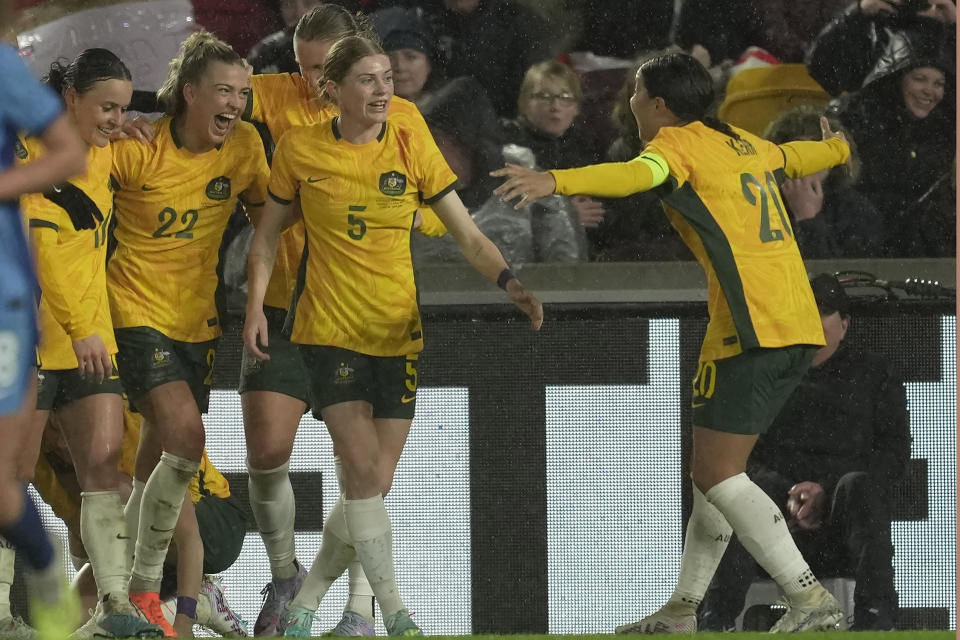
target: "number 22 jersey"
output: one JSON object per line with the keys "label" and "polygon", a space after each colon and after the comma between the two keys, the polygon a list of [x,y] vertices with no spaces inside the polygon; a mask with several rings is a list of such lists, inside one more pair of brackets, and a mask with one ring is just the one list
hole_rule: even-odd
{"label": "number 22 jersey", "polygon": [[129,139],[115,144],[113,176],[117,189],[115,196],[117,249],[110,260],[107,273],[111,312],[115,328],[149,326],[171,339],[184,342],[203,342],[220,336],[221,330],[216,301],[221,240],[238,198],[250,206],[260,206],[264,202],[269,173],[260,139],[253,125],[239,121],[221,146],[197,155],[180,146],[171,118],[165,116],[154,124],[157,134],[151,146]]}

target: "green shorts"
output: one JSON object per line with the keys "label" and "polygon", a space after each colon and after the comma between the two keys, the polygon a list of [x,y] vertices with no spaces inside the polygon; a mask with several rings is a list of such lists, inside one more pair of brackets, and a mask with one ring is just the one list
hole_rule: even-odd
{"label": "green shorts", "polygon": [[245,349],[243,350],[239,390],[240,394],[250,391],[267,391],[279,393],[295,398],[309,404],[309,376],[303,363],[303,359],[297,346],[289,341],[281,332],[286,314],[286,310],[265,306],[264,311],[267,318],[269,347],[264,350],[271,356],[269,360],[259,360]]}
{"label": "green shorts", "polygon": [[418,376],[417,367],[419,353],[390,357],[378,357],[330,346],[298,345],[310,378],[310,394],[314,417],[321,419],[320,410],[328,406],[342,402],[362,400],[372,404],[374,418],[391,418],[410,419],[414,418]]}
{"label": "green shorts", "polygon": [[116,358],[112,357],[114,368],[113,374],[99,383],[92,379],[81,377],[78,369],[60,370],[48,370],[42,369],[38,371],[37,400],[36,409],[49,411],[61,408],[77,400],[93,395],[109,393],[123,395],[123,390],[118,373]]}
{"label": "green shorts", "polygon": [[784,404],[801,380],[819,347],[808,345],[793,345],[788,347],[752,349],[730,358],[700,362],[693,383],[692,409],[694,426],[735,434],[760,434],[765,433]]}
{"label": "green shorts", "polygon": [[138,399],[153,389],[169,382],[182,381],[187,383],[201,413],[207,412],[214,367],[216,339],[198,343],[190,343],[173,340],[156,330],[148,327],[133,327],[114,330],[119,351],[117,357],[122,372],[121,381],[131,403],[134,407]]}

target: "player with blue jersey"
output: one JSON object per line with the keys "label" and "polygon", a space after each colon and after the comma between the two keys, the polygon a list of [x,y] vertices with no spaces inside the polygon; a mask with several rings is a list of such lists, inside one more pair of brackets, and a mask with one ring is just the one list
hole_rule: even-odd
{"label": "player with blue jersey", "polygon": [[[13,48],[0,44],[0,160],[0,443],[0,536],[23,553],[32,571],[30,576],[32,617],[39,631],[49,637],[63,636],[71,630],[63,624],[69,619],[68,596],[62,570],[53,547],[44,532],[37,510],[17,476],[16,462],[20,437],[34,408],[28,402],[36,377],[33,370],[37,343],[35,281],[17,202],[21,194],[39,191],[84,171],[86,147],[63,113],[59,98],[30,74]],[[46,154],[35,162],[14,166],[18,133],[26,133],[39,138],[46,148]],[[0,624],[11,621],[10,611],[0,611]],[[0,22],[6,25],[5,4],[0,4]]]}

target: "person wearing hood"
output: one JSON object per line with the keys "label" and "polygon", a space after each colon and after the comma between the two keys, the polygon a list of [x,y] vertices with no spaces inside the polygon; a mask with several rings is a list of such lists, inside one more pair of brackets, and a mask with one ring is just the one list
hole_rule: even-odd
{"label": "person wearing hood", "polygon": [[946,46],[951,51],[955,49],[956,8],[954,0],[854,0],[846,10],[829,22],[811,43],[806,59],[808,72],[827,92],[836,97],[846,92],[858,91],[881,57],[892,38],[905,34],[909,37],[953,38]]}
{"label": "person wearing hood", "polygon": [[835,117],[849,130],[860,153],[862,172],[856,189],[872,200],[883,218],[886,229],[884,256],[892,257],[952,255],[955,235],[955,193],[951,178],[954,172],[956,120],[953,106],[955,102],[955,67],[951,37],[922,37],[915,33],[901,32],[891,37],[884,52],[859,92],[834,100],[826,114]]}

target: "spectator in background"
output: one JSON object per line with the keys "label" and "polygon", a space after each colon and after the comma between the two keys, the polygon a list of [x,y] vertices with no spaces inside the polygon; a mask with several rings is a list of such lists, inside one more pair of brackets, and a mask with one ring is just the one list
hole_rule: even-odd
{"label": "spectator in background", "polygon": [[945,45],[951,51],[955,49],[956,6],[951,0],[926,0],[926,6],[917,11],[918,3],[907,0],[854,0],[846,10],[829,22],[811,44],[807,59],[808,72],[827,92],[834,96],[859,90],[886,50],[892,38],[954,39]]}
{"label": "spectator in background", "polygon": [[727,59],[736,60],[749,46],[758,46],[785,63],[802,62],[806,46],[824,25],[840,11],[846,0],[768,0],[747,2],[742,0],[686,0],[680,5],[675,42],[688,51],[698,44],[706,48],[710,56],[710,67]]}
{"label": "spectator in background", "polygon": [[[896,618],[897,596],[894,586],[890,507],[893,490],[905,473],[910,454],[910,437],[905,388],[888,361],[878,355],[843,342],[850,324],[849,301],[836,277],[822,273],[811,281],[828,344],[818,350],[805,377],[784,406],[768,432],[761,436],[748,461],[748,475],[782,508],[799,548],[818,577],[841,574],[855,576],[853,630],[892,630]],[[757,565],[735,537],[730,543],[702,605],[699,630],[729,630],[744,605],[745,595],[757,573]]]}
{"label": "spectator in background", "polygon": [[247,60],[253,68],[253,73],[295,73],[300,70],[294,54],[293,45],[293,36],[298,20],[312,8],[320,4],[320,0],[275,0],[272,4],[276,5],[284,28],[263,38],[253,46],[247,56]]}
{"label": "spectator in background", "polygon": [[525,70],[535,63],[550,58],[554,53],[551,49],[545,23],[539,15],[511,0],[422,0],[425,16],[437,37],[448,77],[473,76],[487,92],[499,116],[510,117],[514,115],[515,99]]}
{"label": "spectator in background", "polygon": [[[602,157],[589,131],[576,123],[583,97],[579,77],[571,68],[557,61],[546,61],[531,66],[524,76],[517,103],[518,117],[502,123],[501,140],[527,148],[533,152],[537,166],[544,170],[572,168],[597,163]],[[571,200],[580,223],[586,228],[596,228],[604,220],[605,208],[599,200],[584,196],[573,196]]]}
{"label": "spectator in background", "polygon": [[906,33],[892,34],[885,50],[860,92],[837,99],[828,109],[828,114],[837,117],[850,133],[859,150],[863,167],[857,189],[873,201],[884,221],[887,239],[884,253],[886,257],[929,257],[953,255],[955,232],[955,191],[951,180],[954,170],[956,122],[955,115],[955,67],[953,37],[919,37]]}
{"label": "spectator in background", "polygon": [[[855,149],[851,148],[851,159],[849,163],[819,172],[803,178],[785,180],[781,187],[781,192],[791,218],[791,222],[803,259],[818,259],[876,257],[882,255],[884,236],[883,221],[876,209],[868,198],[853,189],[852,185],[860,172]],[[783,113],[770,123],[763,137],[778,145],[793,140],[818,140],[820,136],[820,117],[823,111],[811,105],[804,105]]]}
{"label": "spectator in background", "polygon": [[[667,218],[663,213],[658,196],[650,192],[645,192],[618,199],[601,199],[606,212],[603,221],[596,227],[587,229],[591,260],[603,261],[690,260],[693,256],[672,228]],[[640,137],[638,127],[630,108],[630,99],[633,93],[636,73],[640,63],[652,56],[645,55],[626,72],[623,84],[618,92],[611,118],[620,133],[607,150],[604,160],[612,162],[625,162],[639,156],[643,149],[644,144]]]}
{"label": "spectator in background", "polygon": [[444,157],[458,176],[456,188],[466,206],[473,209],[487,198],[495,184],[487,173],[500,165],[499,145],[496,141],[497,117],[489,97],[484,89],[473,77],[464,76],[448,79],[435,36],[418,9],[391,7],[371,13],[371,22],[391,61],[395,94],[415,103],[424,117]]}

